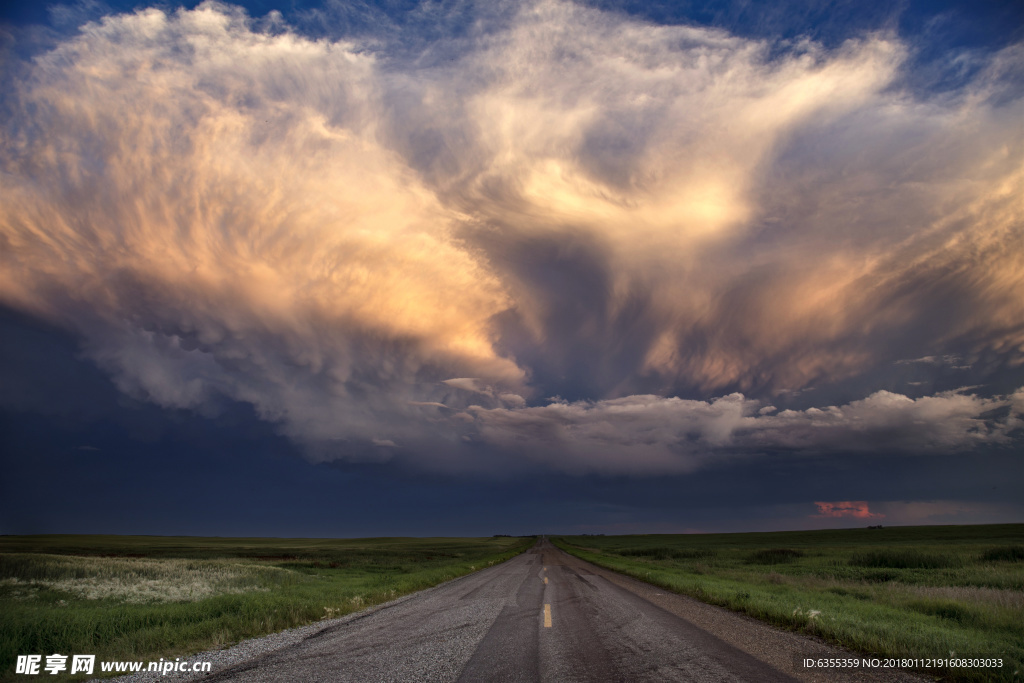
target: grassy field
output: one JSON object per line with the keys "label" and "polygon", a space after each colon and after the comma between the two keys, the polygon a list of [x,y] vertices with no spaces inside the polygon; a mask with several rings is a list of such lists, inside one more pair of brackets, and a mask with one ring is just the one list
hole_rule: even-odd
{"label": "grassy field", "polygon": [[532,546],[534,538],[386,538],[353,540],[95,536],[0,536],[0,681],[28,679],[14,673],[17,654],[97,654],[97,661],[158,659],[214,648],[244,639],[355,611],[471,572],[506,559]]}
{"label": "grassy field", "polygon": [[1024,525],[991,525],[987,526],[911,527],[738,534],[617,536],[568,536],[551,539],[561,548],[584,559],[674,591],[865,653],[905,657],[998,654],[1007,662],[1001,672],[937,672],[952,680],[1024,680]]}

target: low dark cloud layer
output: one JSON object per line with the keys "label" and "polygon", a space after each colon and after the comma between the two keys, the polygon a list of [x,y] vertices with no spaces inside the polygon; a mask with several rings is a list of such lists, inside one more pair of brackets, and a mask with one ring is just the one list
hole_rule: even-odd
{"label": "low dark cloud layer", "polygon": [[316,461],[401,462],[446,471],[548,468],[567,473],[642,474],[693,472],[714,463],[775,453],[944,455],[1020,446],[1024,368],[1024,97],[1016,75],[1024,66],[1024,45],[1010,45],[983,56],[960,86],[929,95],[906,87],[917,49],[892,33],[869,33],[841,42],[779,41],[690,26],[664,26],[563,1],[510,4],[468,22],[435,9],[421,43],[396,45],[396,29],[367,21],[348,37],[314,40],[275,15],[253,20],[235,6],[212,3],[173,12],[151,9],[105,16],[28,62],[7,64],[6,118],[0,128],[0,302],[69,330],[124,395],[164,407],[213,417],[234,403],[246,404]]}

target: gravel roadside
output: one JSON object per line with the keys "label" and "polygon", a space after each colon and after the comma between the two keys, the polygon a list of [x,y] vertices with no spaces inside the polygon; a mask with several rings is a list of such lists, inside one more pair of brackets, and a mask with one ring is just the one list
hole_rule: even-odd
{"label": "gravel roadside", "polygon": [[90,680],[121,683],[155,683],[159,681],[186,681],[203,680],[213,674],[241,663],[302,642],[326,630],[357,621],[379,612],[399,605],[411,599],[418,598],[464,580],[471,574],[413,593],[341,617],[324,620],[260,637],[246,640],[222,649],[211,650],[179,658],[183,664],[211,662],[210,673],[179,673],[172,675],[163,675],[158,672],[142,672],[118,677]]}

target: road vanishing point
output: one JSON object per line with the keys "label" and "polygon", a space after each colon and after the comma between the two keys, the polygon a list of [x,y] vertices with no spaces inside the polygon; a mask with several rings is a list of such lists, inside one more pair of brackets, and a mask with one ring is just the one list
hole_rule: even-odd
{"label": "road vanishing point", "polygon": [[847,657],[853,655],[794,633],[790,633],[595,566],[569,555],[542,538],[532,549],[507,561],[328,626],[303,640],[212,673],[198,680],[225,682],[327,681],[369,683],[376,682],[599,682],[674,681],[712,682],[855,681],[919,681],[923,679],[898,671],[807,671],[794,666],[794,657]]}

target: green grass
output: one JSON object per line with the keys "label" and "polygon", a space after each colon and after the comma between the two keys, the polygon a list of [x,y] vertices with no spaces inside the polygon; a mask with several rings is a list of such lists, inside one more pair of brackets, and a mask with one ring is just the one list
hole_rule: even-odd
{"label": "green grass", "polygon": [[898,527],[877,529],[737,534],[619,536],[568,536],[552,539],[556,545],[581,558],[674,591],[864,653],[904,657],[1001,654],[1007,665],[1000,671],[941,671],[947,679],[1024,681],[1024,524],[944,527]]}
{"label": "green grass", "polygon": [[[386,538],[350,540],[95,536],[0,536],[0,681],[26,680],[13,672],[18,654],[97,654],[97,660],[157,660],[223,646],[240,640],[363,609],[503,561],[533,545],[533,538]],[[62,678],[46,674],[48,681]]]}

